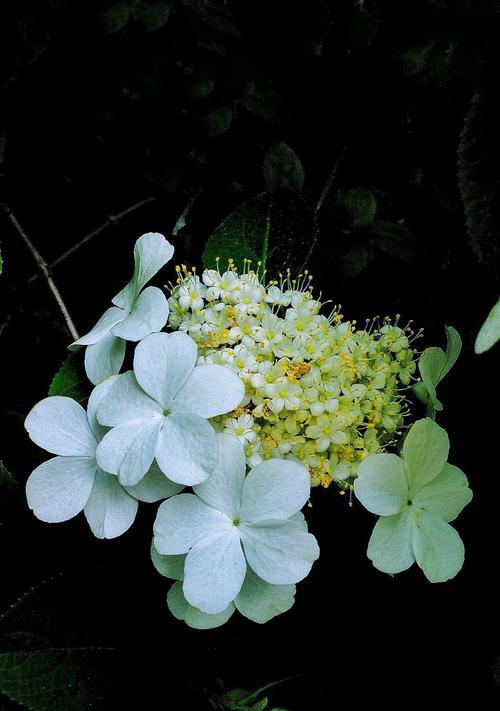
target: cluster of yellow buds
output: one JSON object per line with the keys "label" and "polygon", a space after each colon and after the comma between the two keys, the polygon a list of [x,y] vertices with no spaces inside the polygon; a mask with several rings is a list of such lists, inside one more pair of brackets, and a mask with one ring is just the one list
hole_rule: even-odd
{"label": "cluster of yellow buds", "polygon": [[381,325],[375,318],[358,331],[355,321],[344,321],[338,306],[327,315],[321,314],[322,303],[314,298],[310,275],[306,272],[294,281],[288,273],[277,281],[265,282],[265,276],[245,265],[243,273],[239,273],[230,261],[226,270],[205,270],[200,276],[184,267],[177,268],[177,285],[171,285],[169,326],[174,329],[185,331],[197,342],[200,354],[199,362],[222,364],[236,371],[246,385],[245,399],[235,411],[213,420],[214,427],[235,434],[244,445],[249,467],[272,457],[291,458],[308,465],[313,484],[327,486],[334,480],[342,489],[349,488],[360,462],[370,454],[382,451],[396,441],[408,410],[404,393],[416,369],[415,354],[410,342],[416,337],[409,324],[402,328],[386,316]]}

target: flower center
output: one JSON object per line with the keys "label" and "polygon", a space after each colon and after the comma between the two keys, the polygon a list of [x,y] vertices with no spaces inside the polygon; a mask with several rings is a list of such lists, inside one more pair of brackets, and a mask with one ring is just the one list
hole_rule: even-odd
{"label": "flower center", "polygon": [[163,414],[164,418],[165,417],[169,416],[170,412],[168,409],[164,409]]}
{"label": "flower center", "polygon": [[235,526],[239,526],[240,522],[240,519],[239,518],[235,518],[234,520],[233,518],[232,524]]}

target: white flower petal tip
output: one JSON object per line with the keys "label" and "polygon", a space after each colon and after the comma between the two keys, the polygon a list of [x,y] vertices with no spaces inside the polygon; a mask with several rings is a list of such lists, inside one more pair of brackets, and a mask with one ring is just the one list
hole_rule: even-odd
{"label": "white flower petal tip", "polygon": [[446,432],[431,419],[427,418],[415,422],[407,436],[402,449],[402,458],[395,455],[375,454],[364,460],[359,468],[359,475],[354,484],[355,495],[367,509],[381,516],[374,528],[368,547],[368,555],[375,567],[392,575],[407,569],[416,561],[430,582],[443,582],[455,576],[460,570],[464,561],[464,547],[458,533],[449,525],[472,499],[473,494],[468,485],[467,478],[460,469],[446,462],[449,449],[449,441]]}
{"label": "white flower petal tip", "polygon": [[36,404],[29,413],[25,421],[25,427],[33,442],[50,453],[63,456],[93,456],[97,443],[89,425],[86,412],[77,402],[68,397],[54,396],[45,399]]}
{"label": "white flower petal tip", "polygon": [[309,496],[310,482],[308,470],[292,461],[273,460],[255,468],[245,477],[245,461],[243,447],[237,438],[231,435],[219,434],[219,460],[209,480],[195,487],[195,494],[180,494],[166,501],[160,506],[154,527],[154,547],[161,556],[185,555],[183,591],[187,603],[209,615],[223,613],[232,601],[249,618],[262,623],[291,607],[295,590],[294,584],[306,577],[320,552],[315,538],[309,534],[303,517],[299,512]]}

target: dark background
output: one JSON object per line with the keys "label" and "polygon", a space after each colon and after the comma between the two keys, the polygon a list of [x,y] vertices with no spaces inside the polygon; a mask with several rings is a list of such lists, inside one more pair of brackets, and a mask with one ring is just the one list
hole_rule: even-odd
{"label": "dark background", "polygon": [[[288,182],[301,191],[278,193],[283,206],[275,234],[292,243],[291,266],[314,246],[309,264],[318,290],[342,306],[348,319],[399,313],[426,331],[421,346],[444,345],[444,324],[456,326],[465,342],[461,359],[439,389],[446,408],[438,420],[451,436],[451,460],[466,472],[476,496],[456,524],[466,544],[466,566],[453,582],[432,586],[416,568],[393,579],[374,570],[364,551],[375,518],[330,490],[315,490],[308,519],[323,552],[308,581],[300,584],[293,611],[261,627],[235,617],[219,631],[196,632],[173,620],[164,605],[168,582],[153,571],[147,554],[155,506],[142,508],[134,528],[117,541],[95,541],[82,518],[52,527],[34,519],[23,500],[23,482],[44,455],[30,443],[21,425],[32,404],[47,394],[51,378],[65,357],[69,336],[53,297],[38,273],[34,260],[4,212],[0,214],[0,232],[4,269],[0,285],[1,418],[0,457],[18,484],[2,485],[0,537],[0,688],[5,692],[0,707],[59,710],[209,708],[209,695],[242,686],[249,689],[289,675],[301,675],[271,693],[274,705],[304,711],[366,701],[396,708],[409,701],[452,703],[472,696],[481,710],[498,707],[500,668],[498,516],[499,493],[496,350],[479,357],[472,352],[475,334],[498,295],[500,192],[499,88],[500,4],[491,0],[408,0],[404,2],[301,0],[174,0],[106,2],[19,0],[2,4],[0,23],[0,195],[49,264],[99,227],[98,233],[53,268],[53,275],[80,333],[86,332],[129,276],[134,239],[145,231],[161,231],[175,243],[177,259],[199,265],[204,243],[221,220],[245,201]],[[276,172],[262,170],[266,156],[278,156]],[[423,415],[422,405],[413,404],[415,418]],[[302,165],[303,185],[296,182]]]}

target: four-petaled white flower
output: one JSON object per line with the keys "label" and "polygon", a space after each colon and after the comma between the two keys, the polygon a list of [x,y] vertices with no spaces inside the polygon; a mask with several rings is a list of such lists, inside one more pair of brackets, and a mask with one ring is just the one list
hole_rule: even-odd
{"label": "four-petaled white flower", "polygon": [[113,306],[106,310],[91,331],[73,343],[72,347],[80,345],[88,346],[85,355],[85,367],[87,375],[92,383],[96,384],[119,372],[124,360],[126,341],[139,341],[148,335],[161,330],[167,322],[169,311],[168,301],[164,293],[157,287],[148,287],[142,291],[147,282],[172,258],[174,247],[159,233],[148,233],[141,236],[137,241],[134,248],[135,272],[131,280],[112,300]]}
{"label": "four-petaled white flower", "polygon": [[179,494],[160,506],[154,526],[154,546],[161,555],[178,555],[187,553],[184,566],[183,594],[189,604],[208,614],[221,613],[240,594],[249,567],[262,580],[273,585],[291,585],[306,577],[319,554],[317,542],[294,517],[307,501],[310,490],[310,477],[307,469],[291,461],[276,459],[259,464],[245,477],[246,465],[243,447],[234,436],[219,433],[219,459],[216,468],[206,482],[194,487],[195,494]]}
{"label": "four-petaled white flower", "polygon": [[96,462],[96,447],[107,430],[96,421],[96,410],[115,380],[117,375],[96,387],[90,396],[87,412],[72,398],[56,396],[47,398],[36,404],[27,417],[25,425],[31,439],[41,447],[57,456],[43,463],[32,472],[26,484],[27,503],[38,518],[46,522],[61,522],[71,519],[83,510],[92,531],[97,538],[114,538],[125,532],[133,524],[138,506],[137,499],[152,502],[178,493],[181,487],[169,481],[152,468],[140,486],[126,489],[120,485],[116,477],[102,470]]}
{"label": "four-petaled white flower", "polygon": [[416,422],[409,431],[402,448],[402,459],[394,454],[373,454],[361,463],[354,485],[356,496],[368,510],[381,516],[374,528],[368,547],[368,555],[376,568],[393,575],[407,569],[416,561],[430,582],[443,582],[457,575],[464,562],[464,546],[456,530],[450,524],[473,498],[466,477],[460,469],[448,463],[449,440],[445,431],[430,419],[426,418]]}
{"label": "four-petaled white flower", "polygon": [[206,420],[232,410],[240,403],[244,395],[244,386],[238,375],[224,366],[216,365],[197,365],[197,347],[192,338],[181,332],[151,334],[139,343],[135,350],[133,370],[120,375],[112,386],[98,409],[97,416],[100,423],[113,428],[104,437],[97,450],[97,461],[102,468],[118,476],[120,482],[125,485],[136,485],[147,472],[155,457],[159,467],[170,480],[187,485],[199,484],[209,476],[217,463],[218,449],[216,432]]}

